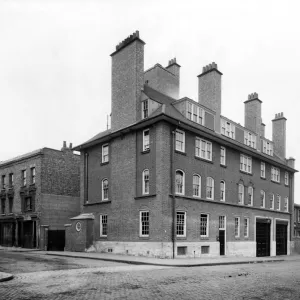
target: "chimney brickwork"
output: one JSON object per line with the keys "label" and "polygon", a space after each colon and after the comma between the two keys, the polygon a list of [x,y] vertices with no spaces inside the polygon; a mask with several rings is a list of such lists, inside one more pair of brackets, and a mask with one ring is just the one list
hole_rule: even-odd
{"label": "chimney brickwork", "polygon": [[198,102],[208,108],[216,112],[215,123],[215,130],[220,133],[220,126],[221,104],[221,79],[222,73],[217,69],[217,64],[214,62],[204,67],[202,73],[198,77]]}
{"label": "chimney brickwork", "polygon": [[261,135],[262,129],[261,107],[261,105],[262,101],[258,99],[258,95],[257,93],[253,93],[248,95],[248,100],[245,101],[245,116],[244,114],[245,122],[245,128],[250,130],[258,134],[259,135]]}
{"label": "chimney brickwork", "polygon": [[140,98],[141,92],[144,82],[144,42],[139,37],[139,32],[137,31],[116,46],[116,51],[111,54],[112,60],[112,104],[111,125],[111,129],[115,131],[135,123],[141,116]]}
{"label": "chimney brickwork", "polygon": [[286,120],[287,120],[284,116],[282,111],[281,113],[275,114],[275,118],[272,120],[273,126],[272,131],[274,146],[274,153],[280,157],[281,159],[285,159],[286,153]]}

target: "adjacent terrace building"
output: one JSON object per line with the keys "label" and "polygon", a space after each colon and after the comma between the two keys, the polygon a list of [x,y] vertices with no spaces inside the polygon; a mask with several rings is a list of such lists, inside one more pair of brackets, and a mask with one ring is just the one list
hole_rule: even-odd
{"label": "adjacent terrace building", "polygon": [[174,257],[178,256],[201,257],[225,255],[270,256],[290,254],[293,239],[292,216],[293,209],[294,158],[286,159],[286,119],[282,113],[276,114],[273,120],[273,139],[265,138],[265,126],[262,121],[262,102],[255,92],[245,98],[245,122],[243,126],[223,116],[221,110],[221,88],[222,74],[215,63],[205,66],[198,77],[198,99],[179,98],[180,66],[175,59],[170,60],[166,68],[158,64],[148,70],[144,70],[144,44],[137,31],[118,45],[112,55],[112,109],[111,128],[97,135],[88,141],[74,148],[81,152],[81,214],[66,224],[66,249],[77,251],[96,251],[160,257]]}
{"label": "adjacent terrace building", "polygon": [[43,148],[9,160],[0,162],[0,177],[1,181],[0,200],[0,245],[5,246],[13,246],[29,248],[51,249],[64,250],[64,225],[70,217],[77,215],[80,211],[79,195],[80,183],[80,159],[79,155],[73,154],[72,145],[68,148],[65,141],[61,151],[48,148]]}

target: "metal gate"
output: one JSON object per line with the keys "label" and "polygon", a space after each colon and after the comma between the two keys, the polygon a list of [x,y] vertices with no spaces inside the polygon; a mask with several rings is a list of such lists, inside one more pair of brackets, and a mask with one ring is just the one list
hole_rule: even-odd
{"label": "metal gate", "polygon": [[276,255],[287,255],[287,225],[285,224],[278,224],[277,222],[276,227]]}
{"label": "metal gate", "polygon": [[256,223],[256,255],[257,257],[266,256],[270,256],[270,223],[260,221]]}
{"label": "metal gate", "polygon": [[48,245],[47,250],[50,251],[64,251],[65,243],[65,230],[49,230],[48,233]]}

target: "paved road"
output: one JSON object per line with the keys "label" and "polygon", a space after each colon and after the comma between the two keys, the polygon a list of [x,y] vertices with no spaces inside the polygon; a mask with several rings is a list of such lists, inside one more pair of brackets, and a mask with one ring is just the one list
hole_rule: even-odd
{"label": "paved road", "polygon": [[[250,299],[254,300],[265,299],[275,300],[292,299],[300,300],[300,260],[293,261],[244,265],[237,265],[206,267],[177,268],[167,267],[130,265],[108,262],[99,262],[92,260],[85,266],[85,262],[72,269],[31,272],[18,274],[12,281],[0,283],[0,299],[26,299],[30,300],[41,299],[149,299],[228,299]],[[0,268],[2,267],[1,254],[0,252]]]}

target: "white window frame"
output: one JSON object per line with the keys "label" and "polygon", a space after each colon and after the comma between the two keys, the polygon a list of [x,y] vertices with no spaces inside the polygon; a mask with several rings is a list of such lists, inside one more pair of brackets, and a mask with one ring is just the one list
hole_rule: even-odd
{"label": "white window frame", "polygon": [[[206,182],[206,199],[214,200],[214,179],[211,177],[207,177]],[[208,188],[211,188],[211,197],[208,197]],[[211,186],[208,185],[209,181],[210,178],[211,180]]]}
{"label": "white window frame", "polygon": [[250,220],[247,216],[245,219],[244,217],[244,236],[245,238],[249,238],[249,224]]}
{"label": "white window frame", "polygon": [[[219,216],[219,230],[226,230],[226,216],[222,215],[223,216]],[[222,225],[224,226],[221,226]]]}
{"label": "white window frame", "polygon": [[[238,186],[238,204],[239,204],[243,205],[244,203],[244,185],[240,183]],[[240,196],[241,193],[241,198]]]}
{"label": "white window frame", "polygon": [[228,137],[232,139],[235,139],[235,125],[226,120],[222,119],[221,120],[221,134]]}
{"label": "white window frame", "polygon": [[193,104],[188,101],[187,102],[187,109],[186,107],[187,111],[187,119],[188,119],[192,121],[193,108]]}
{"label": "white window frame", "polygon": [[[260,193],[260,205],[261,208],[265,208],[265,195],[266,195],[264,190],[261,190]],[[261,205],[262,204],[263,202],[263,205]]]}
{"label": "white window frame", "polygon": [[[143,130],[143,151],[149,151],[150,149],[150,129],[147,129]],[[148,135],[145,134],[148,132]],[[146,137],[147,135],[147,139]],[[147,140],[148,138],[148,142]]]}
{"label": "white window frame", "polygon": [[220,164],[226,166],[226,148],[222,146],[220,148]]}
{"label": "white window frame", "polygon": [[27,184],[27,172],[25,168],[23,171],[22,169],[22,186],[26,186]]}
{"label": "white window frame", "polygon": [[[181,130],[177,129],[176,128],[175,139],[175,150],[178,151],[183,152],[184,154],[185,150],[185,132]],[[182,141],[177,138],[180,137],[176,134],[178,134],[182,135]],[[180,145],[182,146],[179,146]]]}
{"label": "white window frame", "polygon": [[280,169],[276,167],[273,167],[272,165],[271,170],[271,180],[275,182],[280,183]]}
{"label": "white window frame", "polygon": [[[150,231],[150,214],[148,210],[143,210],[139,212],[139,218],[140,222],[138,223],[140,223],[139,230],[139,236],[142,237],[149,237]],[[143,224],[147,222],[145,221],[143,221],[143,215],[144,213],[148,213],[148,224]],[[143,225],[146,226],[148,226],[148,234],[143,234]]]}
{"label": "white window frame", "polygon": [[240,217],[235,217],[234,220],[234,230],[235,238],[240,238]]}
{"label": "white window frame", "polygon": [[[198,174],[193,174],[193,197],[201,198],[201,176]],[[197,185],[197,183],[194,182],[194,178],[198,178],[198,195],[195,193],[195,185]]]}
{"label": "white window frame", "polygon": [[[175,194],[180,195],[184,195],[185,193],[185,174],[183,170],[179,169],[178,168],[175,172]],[[178,192],[177,185],[177,177],[176,179],[177,172],[181,172],[182,174],[182,192]]]}
{"label": "white window frame", "polygon": [[287,172],[285,172],[285,185],[287,185],[288,187],[289,183],[289,173]]}
{"label": "white window frame", "polygon": [[149,115],[149,103],[148,98],[146,101],[145,99],[142,103],[142,119],[144,119],[148,117]]}
{"label": "white window frame", "polygon": [[273,144],[265,140],[263,140],[263,147],[262,152],[268,155],[273,156]]}
{"label": "white window frame", "polygon": [[266,170],[265,166],[265,162],[261,162],[261,166],[260,177],[262,178],[266,178],[266,174],[265,170]]}
{"label": "white window frame", "polygon": [[[108,215],[106,214],[101,214],[100,217],[100,237],[107,237],[108,227],[107,229],[108,223]],[[106,234],[103,234],[103,224],[106,224]],[[106,217],[106,223],[103,223],[103,221]]]}
{"label": "white window frame", "polygon": [[244,131],[244,144],[255,149],[256,149],[256,135],[247,131]]}
{"label": "white window frame", "polygon": [[186,107],[186,115],[187,119],[188,119],[201,125],[205,125],[204,124],[205,111],[199,106],[188,101],[187,100]]}
{"label": "white window frame", "polygon": [[196,137],[195,142],[195,156],[199,157],[206,160],[212,161],[212,143],[206,140]]}
{"label": "white window frame", "polygon": [[[209,237],[209,214],[205,213],[201,213],[200,216],[200,237]],[[206,216],[206,227],[205,225],[206,231],[205,229],[206,233],[205,234],[201,234],[202,232],[202,225],[204,224],[202,220],[202,215],[205,216]]]}
{"label": "white window frame", "polygon": [[[102,201],[108,201],[109,199],[109,182],[107,178],[104,178],[102,181]],[[104,185],[104,181],[107,181],[107,186],[108,184],[107,191],[107,197],[105,198],[104,194],[105,196]]]}
{"label": "white window frame", "polygon": [[277,194],[276,197],[276,210],[279,211],[281,210],[281,195]]}
{"label": "white window frame", "polygon": [[[186,237],[186,212],[182,211],[176,211],[176,236],[179,237]],[[183,232],[184,230],[183,234],[178,234],[178,225],[179,227],[178,220],[178,214],[179,212],[181,216],[183,213],[184,217],[184,221],[183,225],[184,227],[183,230],[184,228]]]}
{"label": "white window frame", "polygon": [[[226,198],[226,184],[224,180],[221,180],[220,183],[220,201],[225,202]],[[222,196],[222,182],[223,184],[224,189],[223,192],[223,199]]]}
{"label": "white window frame", "polygon": [[289,197],[285,197],[284,200],[284,211],[287,212],[289,211],[288,208],[289,203],[288,198]]}
{"label": "white window frame", "polygon": [[[102,146],[102,163],[106,163],[109,162],[109,145],[108,143],[103,145]],[[104,151],[104,149],[107,148],[107,155]]]}
{"label": "white window frame", "polygon": [[[273,210],[274,210],[274,207],[275,203],[274,205],[275,199],[275,198],[274,194],[270,194],[270,201],[272,204],[271,206],[270,204],[270,209]],[[271,200],[272,197],[272,202]]]}
{"label": "white window frame", "polygon": [[[148,195],[150,190],[150,174],[149,169],[145,169],[144,171],[143,169],[142,176],[142,194],[144,195]],[[148,190],[146,190],[146,181],[148,182]],[[148,178],[146,179],[146,175],[148,175]],[[148,174],[145,173],[148,172]]]}
{"label": "white window frame", "polygon": [[[248,204],[249,206],[253,206],[254,194],[254,190],[252,186],[248,186]],[[249,199],[251,199],[251,204],[249,200]]]}
{"label": "white window frame", "polygon": [[240,171],[250,174],[252,174],[252,158],[249,156],[243,155],[245,154],[240,154]]}

